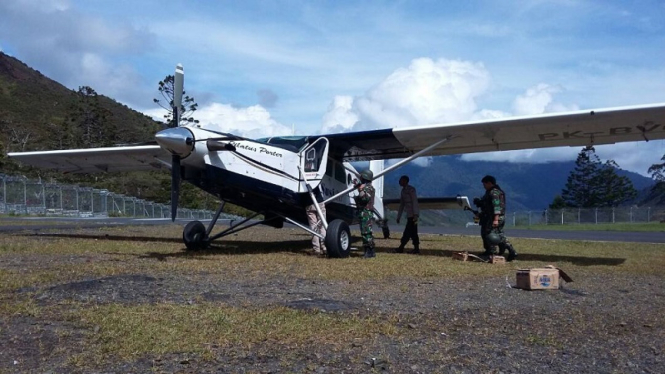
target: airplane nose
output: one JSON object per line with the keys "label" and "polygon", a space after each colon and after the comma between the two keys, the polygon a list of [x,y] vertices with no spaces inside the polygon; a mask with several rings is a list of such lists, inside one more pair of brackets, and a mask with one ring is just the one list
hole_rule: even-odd
{"label": "airplane nose", "polygon": [[194,144],[194,136],[190,130],[184,127],[176,127],[163,130],[157,133],[155,136],[157,143],[163,148],[167,150],[172,154],[184,157],[188,156],[192,151]]}

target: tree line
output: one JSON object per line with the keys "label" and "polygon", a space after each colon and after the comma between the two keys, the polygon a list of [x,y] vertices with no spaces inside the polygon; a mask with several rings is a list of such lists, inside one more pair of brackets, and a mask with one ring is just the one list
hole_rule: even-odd
{"label": "tree line", "polygon": [[[634,202],[638,194],[629,178],[625,176],[621,176],[616,172],[621,169],[613,159],[602,162],[596,154],[593,146],[589,146],[582,149],[577,157],[574,169],[570,172],[565,186],[560,195],[556,195],[549,207],[551,209],[576,208],[593,208],[616,207]],[[653,164],[648,171],[656,182],[649,192],[651,198],[656,198],[659,205],[665,202],[665,162],[660,164]],[[660,159],[665,161],[665,155]]]}

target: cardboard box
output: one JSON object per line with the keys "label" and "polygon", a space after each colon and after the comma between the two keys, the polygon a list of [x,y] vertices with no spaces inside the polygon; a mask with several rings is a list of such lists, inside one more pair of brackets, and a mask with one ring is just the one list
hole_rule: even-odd
{"label": "cardboard box", "polygon": [[520,288],[529,290],[548,289],[559,289],[559,269],[553,268],[535,268],[533,269],[521,269],[517,271],[517,281],[516,288]]}
{"label": "cardboard box", "polygon": [[468,252],[453,252],[452,257],[454,260],[467,261],[468,259]]}
{"label": "cardboard box", "polygon": [[505,257],[497,255],[493,255],[492,257],[491,255],[489,262],[492,264],[505,264],[506,262]]}

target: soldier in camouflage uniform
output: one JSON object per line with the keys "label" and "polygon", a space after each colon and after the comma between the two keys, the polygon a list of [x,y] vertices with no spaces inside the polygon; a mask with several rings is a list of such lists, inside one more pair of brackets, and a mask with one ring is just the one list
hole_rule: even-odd
{"label": "soldier in camouflage uniform", "polygon": [[486,191],[479,203],[481,209],[480,216],[481,236],[483,240],[483,245],[485,249],[485,255],[493,255],[496,244],[499,248],[499,255],[503,255],[507,249],[509,254],[506,260],[511,262],[518,256],[512,245],[506,238],[503,232],[503,228],[505,224],[505,192],[496,184],[496,180],[492,175],[487,175],[481,180]]}
{"label": "soldier in camouflage uniform", "polygon": [[361,180],[358,189],[359,194],[355,198],[357,209],[357,216],[360,222],[360,228],[364,250],[364,258],[371,258],[375,257],[374,247],[375,247],[372,231],[372,224],[375,190],[371,183],[373,176],[373,172],[370,170],[365,170],[360,175]]}

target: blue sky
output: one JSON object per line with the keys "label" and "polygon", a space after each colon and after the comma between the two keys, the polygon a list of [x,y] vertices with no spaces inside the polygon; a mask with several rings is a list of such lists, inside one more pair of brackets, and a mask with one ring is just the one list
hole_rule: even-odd
{"label": "blue sky", "polygon": [[[24,0],[0,1],[0,49],[72,89],[86,85],[139,111],[160,117],[162,111],[151,102],[157,95],[157,83],[182,63],[186,71],[185,89],[201,106],[194,116],[205,124],[253,137],[292,133],[305,134],[465,121],[475,119],[665,102],[665,3],[661,1],[587,1],[579,0],[537,1],[328,1]],[[616,160],[622,168],[643,173],[665,153],[664,141],[596,147],[600,158]],[[575,159],[579,149],[559,148],[469,155],[465,158],[534,162]]]}

